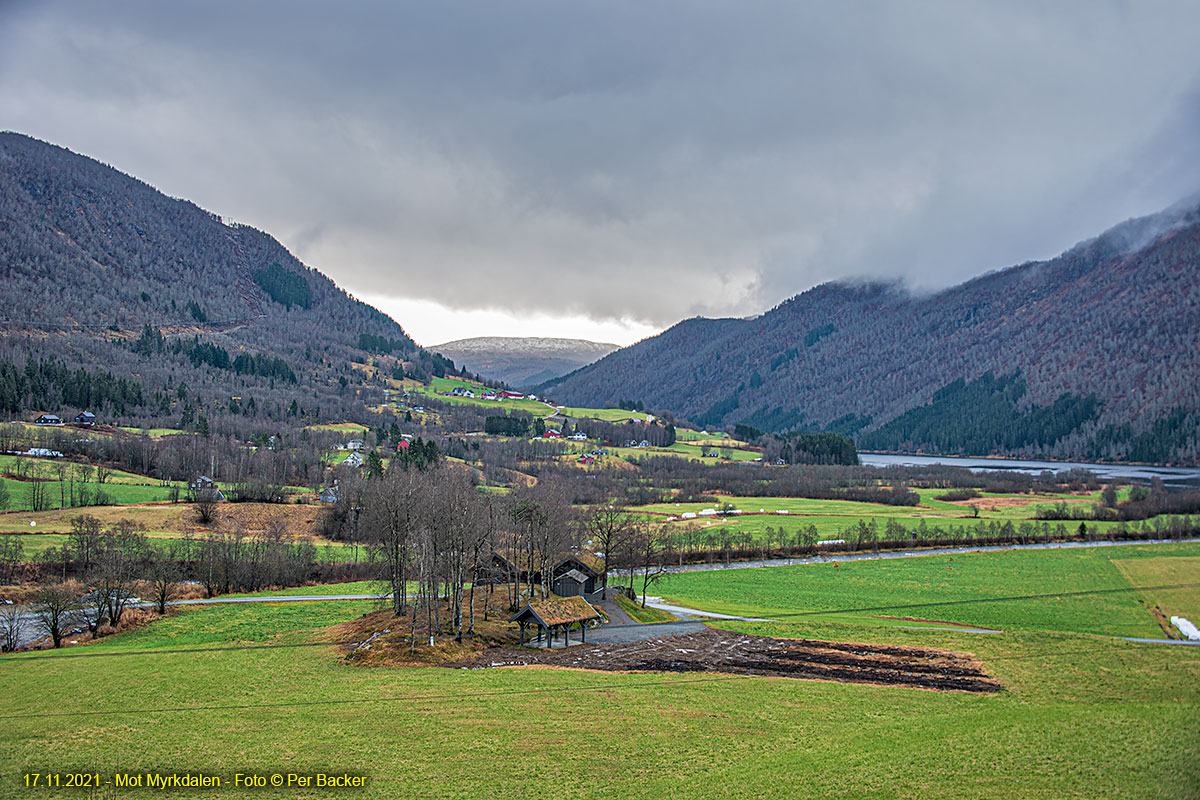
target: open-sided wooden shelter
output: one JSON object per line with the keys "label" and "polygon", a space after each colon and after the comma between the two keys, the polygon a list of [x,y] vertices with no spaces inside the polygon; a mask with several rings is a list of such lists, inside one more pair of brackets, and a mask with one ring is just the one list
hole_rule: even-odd
{"label": "open-sided wooden shelter", "polygon": [[601,619],[601,615],[583,597],[573,596],[571,597],[553,597],[528,603],[523,609],[511,618],[510,622],[517,622],[520,627],[520,644],[525,645],[525,633],[527,625],[536,625],[540,632],[544,633],[547,647],[552,647],[556,634],[561,632],[564,646],[569,645],[570,630],[577,625],[580,630],[580,642],[586,641],[586,625]]}

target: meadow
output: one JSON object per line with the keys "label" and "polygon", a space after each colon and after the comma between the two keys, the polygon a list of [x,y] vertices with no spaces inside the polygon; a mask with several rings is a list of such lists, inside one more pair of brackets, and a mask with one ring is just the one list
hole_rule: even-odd
{"label": "meadow", "polygon": [[[262,604],[195,609],[75,651],[0,657],[0,757],[7,766],[0,778],[4,793],[16,797],[26,771],[192,771],[232,778],[235,772],[348,772],[369,776],[361,797],[492,797],[554,793],[569,796],[674,797],[1187,798],[1200,786],[1200,654],[1193,648],[1140,645],[1073,629],[1063,621],[1082,615],[1092,629],[1117,615],[1118,627],[1132,627],[1137,609],[1102,601],[1094,613],[1075,606],[1044,613],[1042,600],[1004,610],[1005,634],[985,635],[892,627],[892,620],[850,620],[841,615],[791,618],[771,623],[720,622],[722,628],[753,634],[931,646],[973,652],[1006,689],[986,695],[831,682],[712,674],[602,673],[555,669],[368,668],[349,665],[334,646],[262,647],[328,641],[328,626],[364,613],[369,602]],[[906,603],[915,586],[938,586],[947,563],[913,558],[903,583],[891,564],[873,562],[854,574],[846,587],[788,568],[737,571],[778,587],[736,602],[744,610],[827,609],[848,598]],[[1121,576],[1097,560],[1048,564],[1016,551],[964,570],[946,591],[969,598],[1017,588],[1022,594],[1108,586]],[[671,595],[728,606],[730,572],[672,577]],[[1110,547],[1138,560],[1194,558],[1195,545]],[[314,797],[328,792],[270,787],[248,791],[226,786],[205,797]],[[63,789],[39,791],[38,796],[79,796]]]}
{"label": "meadow", "polygon": [[[1128,545],[1041,550],[964,553],[893,559],[684,573],[664,577],[655,591],[676,604],[743,616],[836,618],[840,622],[878,625],[881,616],[912,616],[964,625],[1007,630],[1071,632],[1113,636],[1153,637],[1165,635],[1145,606],[1161,602],[1154,591],[1127,591],[1134,587],[1194,582],[1198,585],[1174,591],[1193,602],[1200,597],[1200,575],[1191,572],[1191,581],[1181,580],[1200,555],[1200,543]],[[1155,571],[1123,570],[1119,565],[1146,559],[1155,562]],[[1179,571],[1163,572],[1162,562],[1180,562]],[[1150,579],[1150,583],[1130,583],[1129,575]]]}
{"label": "meadow", "polygon": [[[787,543],[796,543],[798,533],[811,527],[816,529],[819,541],[854,538],[854,530],[859,523],[874,524],[882,536],[889,521],[901,523],[907,531],[916,530],[923,524],[929,528],[955,529],[968,535],[987,535],[987,526],[992,523],[1010,523],[1018,528],[1022,522],[1034,522],[1036,515],[1060,502],[1088,506],[1099,501],[1099,492],[1067,492],[1057,495],[1020,495],[983,493],[969,504],[940,501],[935,498],[945,490],[921,490],[919,505],[901,506],[856,501],[782,497],[742,497],[715,494],[712,502],[667,502],[639,506],[635,509],[663,522],[669,517],[721,508],[727,504],[743,513],[730,515],[715,515],[671,522],[668,530],[695,544],[710,543],[719,546],[722,539],[737,543],[765,544],[769,528],[776,543],[781,530]],[[1116,530],[1120,523],[1108,521],[1087,521],[1086,529],[1100,535]],[[1150,522],[1150,526],[1167,524],[1173,517],[1164,515]],[[1073,533],[1079,529],[1078,520],[1060,523]],[[1059,522],[1049,522],[1050,528],[1057,528]]]}
{"label": "meadow", "polygon": [[368,432],[367,428],[359,424],[345,422],[340,423],[332,423],[320,424],[305,426],[310,430],[334,432],[341,434],[348,439],[353,438],[362,438]]}
{"label": "meadow", "polygon": [[[201,537],[210,532],[222,530],[222,521],[234,525],[249,533],[262,532],[272,520],[282,519],[290,532],[297,535],[311,536],[319,548],[318,555],[321,560],[343,563],[355,560],[355,551],[351,546],[322,539],[317,533],[316,523],[320,505],[311,505],[247,503],[221,503],[217,525],[207,527],[200,525],[190,504],[157,503],[153,505],[92,507],[59,509],[40,512],[10,512],[0,514],[0,536],[15,534],[23,545],[25,560],[36,557],[49,548],[67,544],[72,519],[83,514],[98,518],[104,528],[124,519],[131,520],[140,526],[153,545],[163,548],[170,547],[170,541],[188,536]],[[363,558],[364,550],[361,546],[357,548],[357,559]]]}
{"label": "meadow", "polygon": [[595,419],[610,422],[639,421],[645,421],[649,415],[643,412],[627,410],[616,408],[590,408],[561,406],[557,408],[559,414],[572,419],[585,418]]}
{"label": "meadow", "polygon": [[[23,471],[26,478],[37,476],[44,488],[47,502],[56,507],[69,501],[71,482],[77,487],[83,484],[93,496],[97,490],[103,491],[111,504],[131,504],[167,500],[171,487],[150,477],[113,469],[102,484],[95,483],[95,468],[90,465],[61,459],[20,457],[0,454],[0,475],[15,475]],[[9,493],[9,502],[0,509],[19,510],[32,508],[29,492],[31,480],[0,476]],[[186,492],[186,484],[176,483],[180,490]],[[60,477],[59,469],[64,471]]]}

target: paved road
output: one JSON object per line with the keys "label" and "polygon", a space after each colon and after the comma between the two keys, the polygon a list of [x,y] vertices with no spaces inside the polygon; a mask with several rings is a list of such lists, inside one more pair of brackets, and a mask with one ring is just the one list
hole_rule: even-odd
{"label": "paved road", "polygon": [[724,614],[700,610],[666,603],[661,597],[648,597],[646,599],[646,605],[669,612],[681,618],[703,618],[748,621],[777,621],[767,618],[758,618]]}
{"label": "paved road", "polygon": [[587,642],[601,644],[621,644],[642,641],[683,634],[695,633],[708,629],[701,622],[685,621],[645,624],[607,625],[592,629],[587,632]]}

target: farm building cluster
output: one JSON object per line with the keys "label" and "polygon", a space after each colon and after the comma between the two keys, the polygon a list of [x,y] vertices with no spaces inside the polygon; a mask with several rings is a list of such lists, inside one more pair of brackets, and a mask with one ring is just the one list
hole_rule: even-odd
{"label": "farm building cluster", "polygon": [[[57,415],[49,413],[41,413],[33,421],[35,425],[51,427],[60,427],[66,424],[62,418]],[[95,414],[85,410],[76,415],[72,420],[73,424],[82,426],[91,427],[97,425],[97,418]]]}

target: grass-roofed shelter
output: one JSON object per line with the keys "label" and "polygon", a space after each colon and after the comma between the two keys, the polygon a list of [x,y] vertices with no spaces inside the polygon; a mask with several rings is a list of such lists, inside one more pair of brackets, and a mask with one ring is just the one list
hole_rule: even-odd
{"label": "grass-roofed shelter", "polygon": [[586,641],[586,626],[603,618],[583,597],[573,596],[571,597],[552,597],[528,603],[524,608],[509,620],[520,624],[520,644],[525,645],[525,633],[527,625],[536,625],[541,633],[544,633],[547,647],[552,647],[557,633],[561,632],[564,646],[568,646],[571,628],[578,626],[580,630],[580,642]]}

